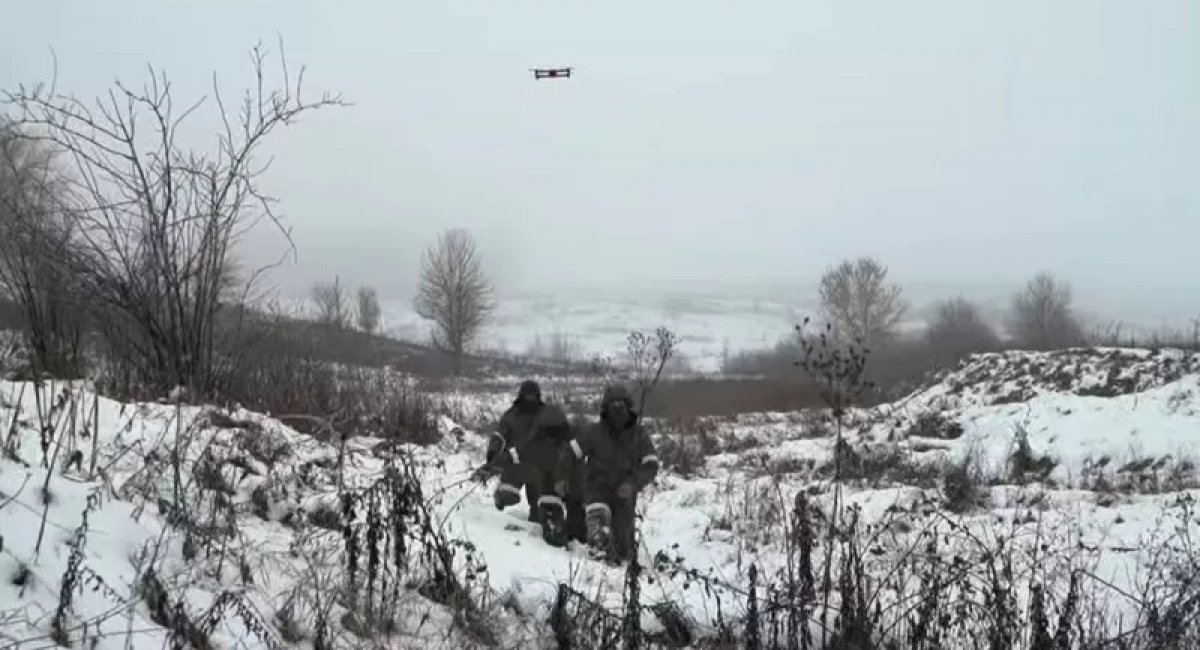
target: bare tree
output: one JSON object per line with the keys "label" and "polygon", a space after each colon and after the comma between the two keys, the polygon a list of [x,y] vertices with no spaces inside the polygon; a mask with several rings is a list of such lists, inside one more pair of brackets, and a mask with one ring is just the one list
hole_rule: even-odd
{"label": "bare tree", "polygon": [[377,292],[374,288],[363,286],[357,291],[356,312],[356,318],[359,328],[368,335],[374,334],[381,324],[381,308]]}
{"label": "bare tree", "polygon": [[1024,347],[1037,350],[1057,349],[1081,344],[1085,338],[1082,325],[1072,307],[1072,290],[1070,284],[1060,280],[1048,272],[1041,272],[1032,277],[1023,290],[1013,297],[1008,322],[1009,333]]}
{"label": "bare tree", "polygon": [[887,283],[887,268],[880,262],[872,258],[863,257],[853,261],[848,260],[829,270],[821,278],[819,289],[822,308],[839,335],[873,346],[886,342],[893,337],[897,326],[907,311],[907,303],[902,299],[900,287]]}
{"label": "bare tree", "polygon": [[336,277],[333,282],[315,285],[310,292],[315,305],[316,312],[315,317],[318,322],[331,328],[340,329],[348,328],[352,320],[352,310],[349,296],[345,288],[340,283],[340,279]]}
{"label": "bare tree", "polygon": [[70,274],[71,221],[58,198],[63,188],[62,169],[53,151],[43,143],[19,137],[18,127],[0,119],[0,290],[15,302],[20,312],[22,328],[31,352],[32,370],[36,373],[48,372],[57,375],[73,375],[81,372],[84,300]]}
{"label": "bare tree", "polygon": [[433,342],[436,347],[451,354],[453,358],[455,375],[461,373],[464,353],[476,339],[495,309],[494,289],[486,275],[474,240],[468,231],[461,229],[451,229],[441,234],[435,246],[426,250],[423,256],[418,294],[414,302],[415,309],[422,318],[433,321]]}
{"label": "bare tree", "polygon": [[985,319],[977,305],[962,297],[956,297],[939,303],[935,306],[933,315],[926,333],[926,341],[929,349],[936,360],[943,363],[956,361],[972,353],[998,350],[1000,346],[1000,340],[993,328]]}
{"label": "bare tree", "polygon": [[242,234],[265,218],[274,222],[287,235],[272,209],[275,200],[262,192],[257,183],[265,168],[256,155],[265,139],[278,128],[290,125],[304,112],[343,103],[328,93],[313,101],[303,99],[303,70],[293,79],[284,56],[280,53],[281,88],[268,88],[265,50],[259,45],[250,53],[257,84],[244,93],[234,111],[229,110],[218,83],[213,79],[212,100],[220,126],[213,151],[186,150],[179,141],[180,126],[205,105],[206,97],[180,109],[166,75],[151,68],[148,82],[140,90],[116,81],[115,87],[91,103],[58,93],[53,85],[22,86],[4,96],[16,110],[17,121],[67,153],[77,177],[69,189],[75,226],[72,275],[97,306],[114,361],[125,365],[132,382],[155,390],[182,384],[198,394],[215,389],[220,367],[237,354],[223,355],[216,342],[221,307],[245,299],[232,291],[236,285],[247,291],[259,273],[243,278],[234,277],[231,252]]}

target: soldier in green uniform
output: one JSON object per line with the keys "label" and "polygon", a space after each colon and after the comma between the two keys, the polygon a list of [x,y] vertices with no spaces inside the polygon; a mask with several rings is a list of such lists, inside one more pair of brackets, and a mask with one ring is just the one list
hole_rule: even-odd
{"label": "soldier in green uniform", "polygon": [[659,468],[655,447],[648,433],[642,428],[630,394],[623,386],[613,385],[606,388],[602,399],[600,421],[588,427],[571,440],[561,456],[558,488],[564,487],[562,477],[582,476],[587,541],[595,551],[619,562],[625,561],[635,554],[634,539],[637,498],[640,492],[655,479]]}
{"label": "soldier in green uniform", "polygon": [[543,402],[539,385],[530,379],[521,384],[517,398],[501,418],[498,429],[489,444],[487,462],[501,468],[500,483],[494,495],[495,507],[502,510],[520,502],[522,486],[530,507],[528,520],[543,525],[543,535],[549,543],[560,546],[565,544],[565,526],[566,506],[562,498],[554,492],[555,478],[560,451],[570,439],[570,427],[563,409]]}

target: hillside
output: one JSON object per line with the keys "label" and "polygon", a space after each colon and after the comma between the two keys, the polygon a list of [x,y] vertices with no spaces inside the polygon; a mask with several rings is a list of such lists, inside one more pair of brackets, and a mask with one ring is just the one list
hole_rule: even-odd
{"label": "hillside", "polygon": [[[1178,570],[1200,558],[1191,541],[1200,531],[1194,506],[1200,413],[1200,357],[1132,350],[980,355],[899,402],[851,414],[844,447],[835,445],[836,423],[820,413],[753,414],[699,421],[694,430],[677,431],[658,423],[660,453],[670,469],[643,495],[638,609],[643,642],[668,646],[758,631],[765,645],[790,629],[841,648],[852,633],[908,639],[916,647],[972,647],[989,632],[1037,629],[1034,602],[1042,602],[1054,628],[1068,601],[1071,644],[1121,630],[1162,636],[1166,619],[1198,591]],[[81,386],[47,385],[37,400],[31,384],[2,383],[0,417],[11,426],[0,468],[0,525],[6,581],[0,589],[0,637],[12,648],[46,647],[57,629],[76,647],[159,649],[173,633],[189,637],[194,647],[456,648],[475,647],[556,647],[555,636],[575,638],[575,647],[600,647],[628,621],[629,578],[624,569],[597,564],[582,549],[552,550],[526,520],[523,505],[499,513],[491,504],[491,488],[470,478],[481,461],[485,438],[442,416],[440,443],[422,448],[365,438],[323,443],[261,414],[171,404],[122,404],[96,397]],[[484,390],[473,410],[481,416],[502,406],[498,394]],[[471,406],[472,392],[460,385],[451,397],[459,410]],[[822,587],[827,552],[833,552],[829,587]],[[1033,647],[1024,631],[1010,647]],[[834,613],[823,626],[818,612],[827,605]]]}

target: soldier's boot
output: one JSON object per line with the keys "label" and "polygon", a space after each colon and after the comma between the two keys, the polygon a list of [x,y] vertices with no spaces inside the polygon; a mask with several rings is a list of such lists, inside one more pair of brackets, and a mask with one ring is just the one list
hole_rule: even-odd
{"label": "soldier's boot", "polygon": [[501,474],[500,482],[494,494],[495,507],[499,510],[503,510],[508,507],[516,505],[521,502],[521,487],[524,482],[523,469],[518,465],[513,464],[505,467]]}
{"label": "soldier's boot", "polygon": [[513,506],[519,503],[521,498],[519,489],[509,484],[501,483],[497,488],[494,494],[494,499],[495,507],[499,510],[503,510],[508,507]]}
{"label": "soldier's boot", "polygon": [[559,547],[565,546],[569,540],[569,536],[566,526],[566,516],[565,505],[562,499],[556,495],[548,494],[540,497],[538,503],[543,538],[546,543],[552,546]]}
{"label": "soldier's boot", "polygon": [[585,521],[588,543],[593,556],[605,558],[609,557],[611,553],[612,534],[611,521],[612,517],[610,508],[605,502],[589,503],[585,509]]}

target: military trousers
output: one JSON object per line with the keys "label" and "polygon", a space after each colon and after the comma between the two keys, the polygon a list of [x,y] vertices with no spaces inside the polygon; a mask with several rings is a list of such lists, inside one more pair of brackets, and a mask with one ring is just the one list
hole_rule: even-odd
{"label": "military trousers", "polygon": [[500,483],[496,491],[496,505],[501,508],[515,505],[520,502],[522,487],[529,506],[529,521],[540,523],[542,519],[542,511],[545,506],[556,504],[565,510],[565,504],[554,492],[555,473],[554,468],[530,462],[513,462],[506,465],[501,473]]}

